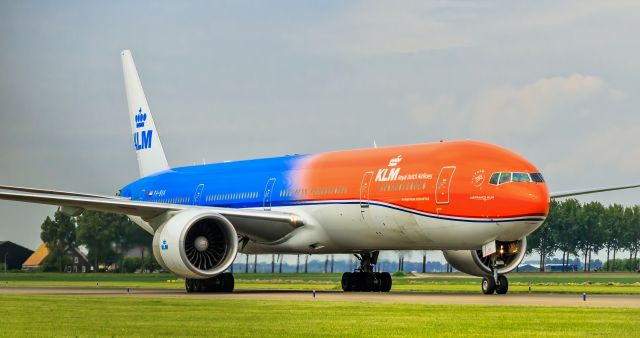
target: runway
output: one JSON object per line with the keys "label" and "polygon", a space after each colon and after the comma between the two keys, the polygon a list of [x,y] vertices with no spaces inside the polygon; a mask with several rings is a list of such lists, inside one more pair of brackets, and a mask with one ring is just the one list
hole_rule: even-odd
{"label": "runway", "polygon": [[466,304],[516,306],[559,306],[602,307],[629,307],[640,308],[640,295],[587,295],[587,299],[583,302],[581,294],[526,294],[488,295],[476,294],[446,293],[400,292],[380,293],[347,293],[339,291],[318,291],[314,297],[311,291],[265,290],[239,290],[232,293],[193,293],[189,294],[182,290],[174,289],[126,289],[90,287],[0,287],[0,295],[44,295],[67,296],[130,297],[174,298],[193,299],[235,299],[258,300],[285,300],[308,301],[400,303],[431,304]]}

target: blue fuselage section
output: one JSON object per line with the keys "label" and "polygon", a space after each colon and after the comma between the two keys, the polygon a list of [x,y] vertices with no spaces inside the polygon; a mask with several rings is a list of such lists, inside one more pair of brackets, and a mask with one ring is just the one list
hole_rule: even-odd
{"label": "blue fuselage section", "polygon": [[304,159],[305,155],[294,155],[281,157],[191,166],[175,168],[142,178],[129,184],[120,190],[120,195],[133,200],[176,204],[241,208],[270,207],[274,205],[284,205],[290,203],[294,197],[288,196],[282,196],[276,192],[292,186],[296,167],[300,160]]}

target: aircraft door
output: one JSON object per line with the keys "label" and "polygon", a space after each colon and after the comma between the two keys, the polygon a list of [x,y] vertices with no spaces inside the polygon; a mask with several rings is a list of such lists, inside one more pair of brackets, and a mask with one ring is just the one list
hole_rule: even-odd
{"label": "aircraft door", "polygon": [[275,182],[276,182],[276,178],[270,178],[267,182],[264,193],[263,208],[265,210],[271,210],[271,197]]}
{"label": "aircraft door", "polygon": [[435,198],[436,196],[436,204],[449,204],[450,200],[450,187],[453,175],[456,169],[456,166],[444,166],[440,171],[436,185]]}
{"label": "aircraft door", "polygon": [[365,172],[362,178],[360,189],[360,204],[361,208],[368,208],[369,206],[369,196],[371,183],[373,175],[373,171],[367,171],[369,172]]}
{"label": "aircraft door", "polygon": [[193,205],[199,205],[200,199],[204,188],[204,184],[199,184],[196,189],[193,200]]}

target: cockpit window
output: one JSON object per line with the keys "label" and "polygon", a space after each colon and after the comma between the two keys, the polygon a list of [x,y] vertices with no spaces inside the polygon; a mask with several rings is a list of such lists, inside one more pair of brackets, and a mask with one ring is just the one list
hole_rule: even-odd
{"label": "cockpit window", "polygon": [[533,182],[542,183],[544,182],[543,175],[542,177],[541,173],[531,173],[530,175]]}
{"label": "cockpit window", "polygon": [[541,183],[545,181],[540,173],[533,173],[513,172],[515,173],[507,172],[497,172],[492,174],[489,183],[493,185],[499,185],[511,182],[532,182]]}
{"label": "cockpit window", "polygon": [[530,182],[531,180],[528,173],[513,173],[512,177],[512,181],[515,182]]}
{"label": "cockpit window", "polygon": [[491,176],[490,180],[490,184],[497,185],[499,179],[500,173],[493,173]]}
{"label": "cockpit window", "polygon": [[502,172],[500,175],[499,183],[497,184],[503,184],[511,181],[511,173],[509,172]]}

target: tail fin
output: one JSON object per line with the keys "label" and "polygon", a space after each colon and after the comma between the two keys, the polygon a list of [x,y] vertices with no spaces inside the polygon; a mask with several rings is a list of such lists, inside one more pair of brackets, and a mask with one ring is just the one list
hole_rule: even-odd
{"label": "tail fin", "polygon": [[123,50],[121,55],[127,98],[133,136],[133,141],[136,152],[140,175],[142,177],[161,171],[169,169],[162,145],[141,84],[130,50]]}

